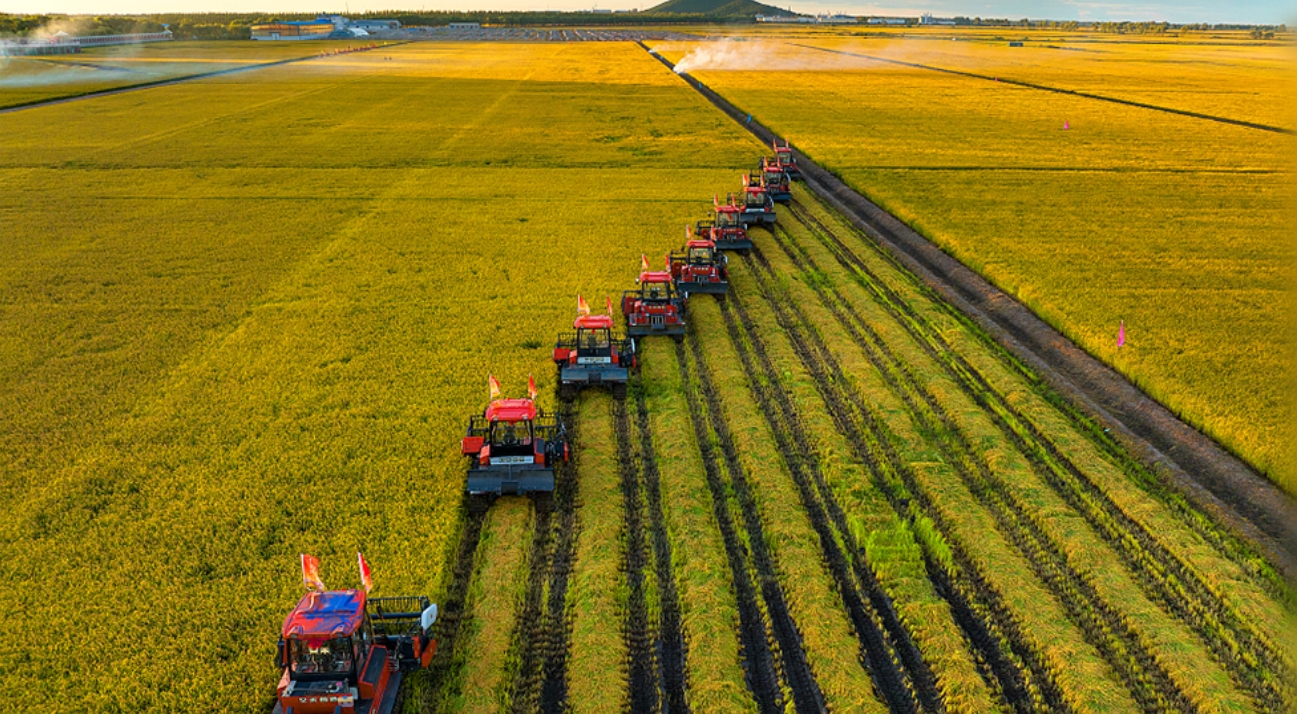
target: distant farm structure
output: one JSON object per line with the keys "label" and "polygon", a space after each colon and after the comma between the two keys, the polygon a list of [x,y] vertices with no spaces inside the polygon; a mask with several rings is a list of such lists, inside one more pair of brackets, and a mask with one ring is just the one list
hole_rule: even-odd
{"label": "distant farm structure", "polygon": [[348,39],[366,36],[374,32],[391,31],[401,29],[401,22],[393,19],[374,19],[352,20],[340,15],[322,15],[313,20],[297,21],[281,21],[252,25],[250,29],[251,39],[265,41],[311,40],[326,39]]}

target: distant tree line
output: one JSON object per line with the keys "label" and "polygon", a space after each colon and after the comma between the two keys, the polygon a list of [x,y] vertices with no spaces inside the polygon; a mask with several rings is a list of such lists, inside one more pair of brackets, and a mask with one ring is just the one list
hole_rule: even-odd
{"label": "distant tree line", "polygon": [[[0,36],[27,36],[44,31],[54,32],[60,29],[76,35],[102,35],[162,31],[165,24],[178,39],[212,40],[249,39],[251,25],[277,21],[314,19],[315,13],[268,15],[244,13],[183,13],[94,16],[0,14]],[[609,13],[538,11],[532,12],[392,11],[356,13],[349,17],[397,19],[404,25],[440,26],[453,22],[477,22],[487,25],[510,26],[611,26],[751,23],[754,18],[745,16],[721,16],[698,13],[669,13],[623,12]],[[1173,24],[1165,22],[1089,22],[969,17],[953,17],[955,25],[981,27],[1018,27],[1118,34],[1158,34],[1234,30],[1248,31],[1253,39],[1271,39],[1287,30],[1286,25]]]}

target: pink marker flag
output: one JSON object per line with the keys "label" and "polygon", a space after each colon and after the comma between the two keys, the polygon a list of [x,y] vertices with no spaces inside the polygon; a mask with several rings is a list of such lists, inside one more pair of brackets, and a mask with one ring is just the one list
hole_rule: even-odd
{"label": "pink marker flag", "polygon": [[1124,325],[1124,320],[1121,320],[1119,327],[1119,332],[1117,340],[1117,347],[1119,348],[1124,346],[1126,342],[1126,335]]}
{"label": "pink marker flag", "polygon": [[1063,129],[1065,130],[1069,130],[1070,128],[1070,122],[1066,120],[1065,120]]}

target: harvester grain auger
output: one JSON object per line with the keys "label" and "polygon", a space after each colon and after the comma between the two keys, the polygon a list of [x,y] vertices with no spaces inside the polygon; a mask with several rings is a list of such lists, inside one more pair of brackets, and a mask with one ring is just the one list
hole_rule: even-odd
{"label": "harvester grain auger", "polygon": [[636,365],[635,342],[630,338],[624,338],[614,333],[611,300],[606,301],[607,315],[592,315],[584,299],[578,296],[578,316],[574,322],[574,333],[560,334],[552,356],[559,370],[559,396],[565,401],[575,398],[580,389],[589,386],[607,385],[616,399],[625,399],[630,371]]}
{"label": "harvester grain auger", "polygon": [[743,207],[738,204],[734,194],[729,194],[724,205],[714,195],[714,208],[713,219],[709,221],[699,221],[696,225],[696,233],[701,238],[710,239],[719,251],[734,250],[746,255],[753,246],[745,225],[741,218]]}
{"label": "harvester grain auger", "polygon": [[683,339],[686,332],[686,324],[684,319],[685,299],[676,289],[672,274],[670,260],[668,256],[665,271],[654,271],[650,269],[647,259],[642,257],[641,272],[637,280],[638,289],[624,292],[621,307],[627,321],[627,335],[633,337],[644,337],[654,335],[670,336],[678,341]]}
{"label": "harvester grain auger", "polygon": [[555,487],[555,467],[568,458],[565,428],[558,416],[548,415],[535,404],[536,394],[534,380],[529,377],[528,398],[512,399],[502,398],[498,381],[491,375],[489,381],[491,400],[482,415],[471,417],[461,448],[462,453],[469,458],[466,486],[469,495],[497,495],[553,492]]}
{"label": "harvester grain auger", "polygon": [[772,143],[775,154],[775,159],[778,163],[779,167],[783,169],[792,180],[803,180],[803,174],[794,157],[791,149],[787,141],[781,147],[777,138]]}
{"label": "harvester grain auger", "polygon": [[742,212],[739,218],[745,225],[755,223],[769,224],[776,222],[776,215],[772,198],[761,182],[761,175],[758,171],[742,175],[743,187]]}
{"label": "harvester grain auger", "polygon": [[711,239],[695,239],[687,227],[687,241],[683,252],[673,253],[668,257],[671,274],[677,289],[687,299],[690,294],[699,293],[725,295],[728,287],[728,265],[726,257],[718,251]]}
{"label": "harvester grain auger", "polygon": [[763,156],[759,165],[761,184],[774,202],[787,203],[792,201],[791,180],[786,171],[781,168],[776,160]]}
{"label": "harvester grain auger", "polygon": [[301,556],[303,575],[308,591],[284,621],[277,649],[276,664],[282,671],[273,714],[391,714],[404,673],[427,667],[437,647],[431,629],[437,618],[437,607],[424,596],[370,597],[371,583],[369,568],[362,555],[357,554],[364,590],[326,590],[318,575],[318,560],[308,555]]}

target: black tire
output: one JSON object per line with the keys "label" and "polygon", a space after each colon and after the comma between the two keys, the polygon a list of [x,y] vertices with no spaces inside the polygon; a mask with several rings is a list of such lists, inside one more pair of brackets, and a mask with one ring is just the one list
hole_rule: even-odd
{"label": "black tire", "polygon": [[739,252],[740,256],[747,257],[751,255],[751,249],[744,248],[737,251]]}
{"label": "black tire", "polygon": [[624,401],[627,396],[627,383],[618,383],[611,386],[612,396],[619,401]]}
{"label": "black tire", "polygon": [[568,402],[575,400],[578,392],[577,386],[573,384],[560,384],[558,396],[561,401]]}
{"label": "black tire", "polygon": [[672,335],[673,341],[679,344],[684,342],[685,337],[686,336],[682,334]]}

